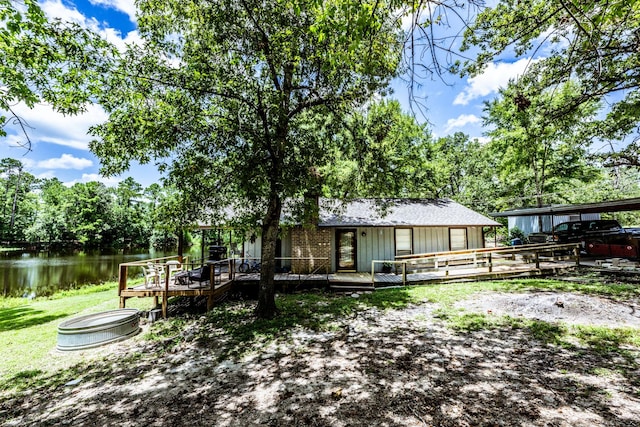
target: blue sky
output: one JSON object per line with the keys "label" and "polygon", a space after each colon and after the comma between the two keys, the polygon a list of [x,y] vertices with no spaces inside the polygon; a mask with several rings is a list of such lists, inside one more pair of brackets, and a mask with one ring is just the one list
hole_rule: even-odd
{"label": "blue sky", "polygon": [[[107,116],[99,106],[90,106],[85,114],[77,116],[65,116],[56,113],[47,105],[41,104],[30,110],[23,105],[17,105],[13,108],[26,120],[31,128],[29,134],[33,144],[31,152],[26,153],[24,149],[16,147],[16,142],[23,138],[15,127],[7,126],[8,137],[1,140],[2,157],[12,157],[22,161],[29,172],[38,177],[49,178],[56,177],[68,185],[78,182],[101,181],[108,185],[115,185],[130,175],[145,187],[158,180],[159,175],[154,165],[133,165],[129,172],[117,177],[105,178],[99,175],[99,161],[88,149],[89,137],[86,132],[90,126],[105,121]],[[439,137],[461,131],[473,137],[483,138],[481,121],[483,101],[493,98],[499,87],[506,85],[508,79],[522,73],[528,59],[515,60],[491,64],[483,74],[472,79],[447,76],[445,85],[437,76],[423,81],[418,94],[426,98],[426,116],[434,136]],[[112,42],[122,48],[128,43],[134,43],[140,40],[136,30],[134,1],[128,0],[46,0],[39,3],[48,16],[79,23],[100,32]],[[399,81],[394,83],[395,95],[409,112],[407,86]]]}

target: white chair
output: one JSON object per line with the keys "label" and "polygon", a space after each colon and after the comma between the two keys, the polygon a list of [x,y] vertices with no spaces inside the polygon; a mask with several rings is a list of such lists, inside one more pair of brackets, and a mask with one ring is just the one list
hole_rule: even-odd
{"label": "white chair", "polygon": [[167,261],[168,269],[168,274],[170,279],[178,272],[182,270],[182,267],[180,262],[175,260],[169,260],[171,261]]}
{"label": "white chair", "polygon": [[162,266],[156,265],[150,262],[147,263],[148,274],[149,278],[152,278],[155,286],[159,286],[163,283],[165,272]]}
{"label": "white chair", "polygon": [[142,266],[144,278],[145,288],[154,287],[157,283],[157,275],[155,271],[155,270]]}

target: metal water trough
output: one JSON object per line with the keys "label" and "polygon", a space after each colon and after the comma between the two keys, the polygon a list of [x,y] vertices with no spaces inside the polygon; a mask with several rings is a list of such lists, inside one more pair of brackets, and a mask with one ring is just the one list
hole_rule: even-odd
{"label": "metal water trough", "polygon": [[136,334],[140,331],[139,322],[139,311],[136,309],[119,309],[104,312],[86,315],[74,318],[61,323],[58,327],[58,340],[57,349],[62,351],[79,350],[95,347],[114,342],[126,339]]}

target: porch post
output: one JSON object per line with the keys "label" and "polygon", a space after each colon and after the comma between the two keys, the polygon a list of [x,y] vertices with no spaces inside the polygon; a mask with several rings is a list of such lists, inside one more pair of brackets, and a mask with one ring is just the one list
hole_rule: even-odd
{"label": "porch post", "polygon": [[204,263],[204,256],[205,238],[205,234],[206,230],[204,229],[202,230],[201,239],[201,262]]}

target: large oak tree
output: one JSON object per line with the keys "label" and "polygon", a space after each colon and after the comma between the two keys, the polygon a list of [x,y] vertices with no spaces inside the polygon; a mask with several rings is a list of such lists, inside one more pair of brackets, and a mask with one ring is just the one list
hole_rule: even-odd
{"label": "large oak tree", "polygon": [[101,102],[109,114],[109,121],[93,130],[98,139],[90,146],[102,161],[104,173],[121,173],[134,160],[144,162],[155,160],[181,192],[185,217],[195,220],[199,211],[206,210],[213,216],[231,206],[236,216],[262,226],[262,273],[256,314],[261,317],[273,317],[276,312],[274,279],[276,242],[283,204],[286,200],[300,200],[322,187],[317,169],[332,161],[337,134],[345,116],[384,90],[398,68],[402,45],[401,21],[394,15],[396,6],[384,1],[310,0],[219,0],[213,1],[141,0],[138,22],[144,45],[130,48],[117,71],[112,73]]}

